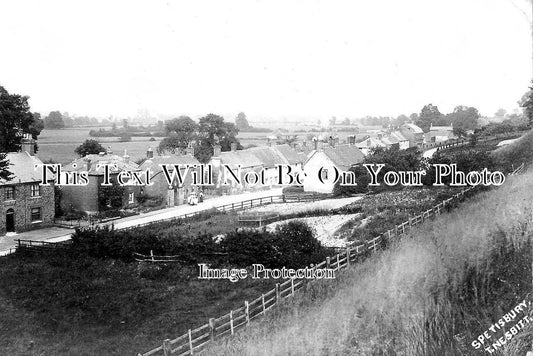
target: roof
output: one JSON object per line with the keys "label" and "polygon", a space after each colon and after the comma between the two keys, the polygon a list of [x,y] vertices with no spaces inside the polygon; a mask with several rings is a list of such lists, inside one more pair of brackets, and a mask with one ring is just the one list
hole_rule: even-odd
{"label": "roof", "polygon": [[[354,145],[346,144],[341,144],[334,147],[324,147],[322,152],[339,168],[345,171],[354,165],[359,163],[364,160],[364,155],[359,148]],[[313,155],[308,158],[310,159]]]}
{"label": "roof", "polygon": [[399,140],[400,141],[408,141],[408,139],[404,136],[403,135],[400,131],[394,131],[389,135]]}
{"label": "roof", "polygon": [[242,167],[251,167],[260,166],[263,164],[261,160],[248,149],[244,149],[246,150],[241,150],[221,152],[219,157],[222,164],[226,164],[232,167],[235,167],[239,165]]}
{"label": "roof", "polygon": [[273,147],[267,146],[260,147],[255,147],[248,149],[265,167],[273,167],[279,164],[287,164],[287,161],[283,155],[277,150]]}
{"label": "roof", "polygon": [[294,149],[287,144],[284,144],[280,145],[272,146],[272,148],[276,150],[284,157],[288,164],[297,164],[306,162],[307,156],[304,152],[300,152]]}
{"label": "roof", "polygon": [[41,182],[41,169],[35,169],[35,165],[42,165],[43,163],[40,159],[35,156],[30,155],[28,152],[14,152],[12,153],[7,153],[6,157],[9,162],[8,171],[12,173],[11,177],[12,179],[8,181],[0,179],[0,184],[14,184],[18,183]]}
{"label": "roof", "polygon": [[401,126],[406,127],[408,128],[415,133],[423,133],[423,130],[418,126],[414,124],[408,123],[406,123]]}
{"label": "roof", "polygon": [[453,131],[453,126],[433,126],[433,124],[430,128],[430,131]]}
{"label": "roof", "polygon": [[166,156],[156,156],[152,158],[146,160],[138,167],[142,170],[145,170],[149,168],[153,173],[157,172],[162,171],[161,165],[167,164],[174,165],[172,164],[187,165],[195,165],[200,166],[201,164],[196,158],[190,155],[168,155]]}
{"label": "roof", "polygon": [[384,144],[389,146],[392,145],[397,144],[401,141],[395,137],[391,135],[392,136],[385,136],[381,138],[381,140]]}
{"label": "roof", "polygon": [[370,137],[356,144],[357,147],[360,148],[383,147],[386,145],[378,139],[376,138]]}
{"label": "roof", "polygon": [[75,160],[63,168],[64,171],[87,171],[91,175],[103,175],[103,169],[97,169],[103,165],[109,165],[112,173],[114,173],[126,170],[135,171],[139,171],[139,166],[134,162],[130,161],[126,162],[124,157],[112,154],[106,154],[102,155],[98,154],[91,154]]}

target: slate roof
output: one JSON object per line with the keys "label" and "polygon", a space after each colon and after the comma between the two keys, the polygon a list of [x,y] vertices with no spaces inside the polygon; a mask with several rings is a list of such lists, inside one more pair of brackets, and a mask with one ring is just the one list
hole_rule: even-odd
{"label": "slate roof", "polygon": [[272,146],[273,149],[276,150],[284,157],[288,164],[296,164],[303,163],[307,160],[307,155],[303,152],[298,151],[294,149],[287,144],[284,144],[280,145]]}
{"label": "slate roof", "polygon": [[401,142],[402,141],[410,141],[399,131],[393,131],[392,133],[391,131],[391,136],[396,138],[397,139]]}
{"label": "slate roof", "polygon": [[156,172],[163,171],[159,164],[168,164],[173,165],[171,164],[188,165],[195,165],[200,166],[201,164],[196,158],[190,155],[169,155],[167,156],[154,156],[153,158],[145,160],[139,167],[141,170],[145,170],[149,168],[152,172]]}
{"label": "slate roof", "polygon": [[385,136],[381,138],[381,140],[384,144],[389,146],[392,145],[397,144],[401,141],[395,137],[391,135],[392,136]]}
{"label": "slate roof", "polygon": [[359,148],[354,145],[344,144],[340,144],[335,147],[324,147],[323,152],[337,167],[343,170],[347,170],[354,165],[360,163],[364,160],[364,155]]}
{"label": "slate roof", "polygon": [[371,137],[368,138],[356,144],[357,147],[360,148],[366,148],[379,147],[383,147],[386,145],[378,139]]}
{"label": "slate roof", "polygon": [[244,168],[248,168],[262,166],[266,168],[270,167],[274,167],[279,164],[293,164],[304,163],[308,157],[304,153],[298,152],[285,143],[284,145],[279,145],[255,147],[242,150],[221,152],[220,155],[221,163],[229,165],[233,167],[239,165]]}
{"label": "slate roof", "polygon": [[408,123],[404,123],[406,124],[402,125],[410,129],[412,132],[417,133],[423,133],[423,130],[418,126],[414,124]]}
{"label": "slate roof", "polygon": [[8,171],[12,173],[11,177],[12,179],[8,181],[0,179],[0,184],[11,184],[35,182],[41,182],[41,168],[35,169],[35,165],[44,164],[41,160],[35,156],[30,155],[28,152],[15,152],[11,153],[7,153],[7,159],[9,162]]}
{"label": "slate roof", "polygon": [[[100,154],[91,154],[75,160],[66,166],[62,167],[64,171],[88,171],[90,175],[103,175],[103,168],[97,169],[97,165],[103,165],[108,164],[112,173],[116,173],[124,170],[137,171],[139,170],[139,166],[134,162],[130,161],[126,163],[124,157],[112,154],[98,155]],[[90,167],[88,170],[88,164],[90,160]]]}

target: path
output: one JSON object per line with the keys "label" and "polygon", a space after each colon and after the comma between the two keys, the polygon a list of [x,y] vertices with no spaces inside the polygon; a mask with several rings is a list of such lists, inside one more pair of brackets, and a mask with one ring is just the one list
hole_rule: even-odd
{"label": "path", "polygon": [[[141,224],[163,220],[183,215],[211,209],[218,206],[235,203],[239,203],[243,201],[282,194],[282,188],[277,188],[268,190],[216,197],[207,200],[202,203],[193,206],[187,205],[182,205],[120,219],[112,221],[116,229],[122,229]],[[9,253],[10,249],[15,248],[17,244],[16,239],[26,240],[56,242],[69,240],[74,229],[51,227],[49,228],[39,229],[0,237],[0,256],[4,255]],[[101,224],[108,225],[112,223]]]}

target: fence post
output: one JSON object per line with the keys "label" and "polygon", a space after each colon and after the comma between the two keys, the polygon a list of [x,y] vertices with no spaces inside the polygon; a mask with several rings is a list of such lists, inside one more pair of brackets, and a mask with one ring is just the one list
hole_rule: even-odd
{"label": "fence post", "polygon": [[249,309],[249,305],[248,301],[243,302],[245,303],[245,310],[246,320],[246,324],[249,325],[250,321]]}
{"label": "fence post", "polygon": [[330,257],[328,257],[330,256],[326,257],[326,268],[329,269],[330,269],[330,265],[331,265],[330,261]]}
{"label": "fence post", "polygon": [[213,341],[215,340],[215,320],[214,318],[210,318],[209,320],[210,334],[210,340]]}
{"label": "fence post", "polygon": [[336,255],[337,263],[337,270],[340,270],[340,266],[339,259],[340,254],[338,254]]}
{"label": "fence post", "polygon": [[269,202],[273,203],[273,196],[271,196],[270,199],[271,201]]}
{"label": "fence post", "polygon": [[230,310],[230,325],[231,335],[235,334],[234,333],[234,329],[233,316],[233,310]]}
{"label": "fence post", "polygon": [[234,203],[232,203],[232,212],[234,209]]}
{"label": "fence post", "polygon": [[348,246],[346,249],[346,255],[347,267],[351,266],[350,265],[350,249]]}
{"label": "fence post", "polygon": [[164,356],[170,356],[171,354],[171,350],[170,339],[165,339],[163,342],[163,348]]}
{"label": "fence post", "polygon": [[276,301],[276,305],[280,299],[280,284],[278,283],[276,283],[275,287]]}
{"label": "fence post", "polygon": [[260,198],[260,205],[264,204],[262,202],[262,198]]}
{"label": "fence post", "polygon": [[192,355],[194,354],[194,350],[192,342],[192,336],[191,329],[189,329],[188,332],[189,340],[190,354]]}
{"label": "fence post", "polygon": [[263,315],[266,315],[265,301],[264,294],[262,294],[262,311]]}
{"label": "fence post", "polygon": [[294,278],[292,278],[291,281],[291,294],[293,297],[294,293]]}
{"label": "fence post", "polygon": [[241,209],[244,209],[244,201],[241,201]]}

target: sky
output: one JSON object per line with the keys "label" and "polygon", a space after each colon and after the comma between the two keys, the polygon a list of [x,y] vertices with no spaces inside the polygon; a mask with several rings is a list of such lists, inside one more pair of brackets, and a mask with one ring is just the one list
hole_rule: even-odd
{"label": "sky", "polygon": [[500,107],[512,111],[530,84],[532,75],[532,47],[529,0],[350,0],[276,0],[114,1],[1,0],[0,5],[0,84],[10,92],[29,96],[32,110],[46,113],[53,110],[97,117],[134,117],[143,108],[155,116],[180,115],[201,116],[212,112],[232,119],[242,110],[251,119],[321,119],[370,116],[394,116],[419,112],[425,104],[433,103],[445,114],[458,105],[475,106],[484,115],[491,115]]}

